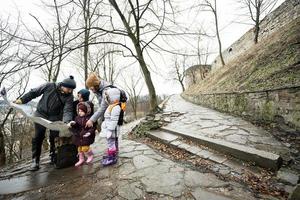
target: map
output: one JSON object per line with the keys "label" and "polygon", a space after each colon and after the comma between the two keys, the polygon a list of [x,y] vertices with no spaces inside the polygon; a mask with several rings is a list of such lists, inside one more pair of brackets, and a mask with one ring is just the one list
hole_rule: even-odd
{"label": "map", "polygon": [[58,121],[52,122],[46,119],[39,117],[34,116],[35,109],[36,108],[28,104],[16,104],[8,100],[7,95],[6,89],[4,87],[0,92],[1,95],[5,102],[11,107],[16,110],[20,112],[26,117],[34,122],[39,124],[51,130],[57,131],[61,132],[59,134],[60,137],[69,137],[72,135],[71,134],[68,127],[64,122],[60,121]]}

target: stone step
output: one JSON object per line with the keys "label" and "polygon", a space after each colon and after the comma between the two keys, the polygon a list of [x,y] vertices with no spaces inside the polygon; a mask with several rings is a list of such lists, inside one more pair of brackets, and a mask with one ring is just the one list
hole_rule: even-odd
{"label": "stone step", "polygon": [[278,155],[269,152],[258,150],[257,149],[241,145],[228,142],[223,140],[210,138],[206,137],[196,134],[188,133],[176,130],[176,129],[168,127],[162,127],[161,129],[162,131],[174,134],[174,135],[189,139],[199,144],[220,152],[227,154],[236,158],[244,161],[253,162],[257,165],[261,167],[269,169],[273,171],[277,171],[281,167],[282,163],[282,158]]}
{"label": "stone step", "polygon": [[199,148],[201,147],[191,145],[183,141],[181,141],[180,137],[177,136],[173,134],[159,130],[155,130],[157,131],[153,131],[149,132],[149,137],[160,141],[166,144],[168,144],[174,147],[181,149],[190,153],[198,156],[202,158],[210,160],[221,164],[227,160],[227,159],[224,155],[218,154],[215,153],[205,149]]}
{"label": "stone step", "polygon": [[[240,174],[244,173],[246,171],[250,171],[255,174],[259,171],[261,170],[257,169],[253,169],[245,166],[243,162],[231,158],[227,158],[225,155],[215,152],[214,152],[207,148],[202,148],[198,146],[192,144],[188,144],[188,143],[182,140],[182,138],[171,133],[166,132],[161,130],[157,130],[149,132],[148,136],[153,139],[162,142],[171,146],[185,151],[191,153],[191,154],[210,161],[219,165],[219,170],[217,170],[220,174],[226,175],[232,172]],[[222,166],[221,168],[220,166],[221,164]]]}

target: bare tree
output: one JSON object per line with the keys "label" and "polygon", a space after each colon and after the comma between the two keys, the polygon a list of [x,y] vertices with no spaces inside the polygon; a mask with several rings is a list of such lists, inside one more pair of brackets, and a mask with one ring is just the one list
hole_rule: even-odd
{"label": "bare tree", "polygon": [[107,81],[112,84],[114,84],[116,79],[120,73],[122,71],[120,70],[117,71],[117,67],[114,60],[116,51],[114,51],[114,47],[112,46],[110,51],[109,49],[107,50],[104,46],[103,50],[102,65],[103,72],[101,74],[103,75],[103,79]]}
{"label": "bare tree", "polygon": [[208,62],[208,58],[210,54],[209,51],[209,43],[205,44],[207,45],[205,47],[202,43],[201,45],[201,36],[200,33],[197,39],[197,52],[198,64],[201,65],[207,65]]}
{"label": "bare tree", "polygon": [[122,75],[123,77],[123,82],[125,86],[127,92],[129,96],[129,102],[132,108],[135,120],[136,118],[137,120],[137,110],[139,98],[142,90],[143,86],[141,83],[141,77],[133,73],[130,73],[129,78],[127,73],[126,77],[127,75],[127,78],[124,77],[124,75]]}
{"label": "bare tree", "polygon": [[213,13],[214,17],[216,33],[217,38],[218,42],[219,50],[219,54],[222,65],[224,66],[225,64],[222,53],[222,45],[220,36],[219,31],[218,17],[217,6],[216,0],[204,0],[204,3],[202,5],[206,7]]}
{"label": "bare tree", "polygon": [[278,0],[238,0],[238,2],[242,5],[242,9],[246,9],[248,12],[247,16],[248,15],[254,23],[254,43],[256,44],[258,41],[259,34],[260,28],[260,24],[262,17],[266,15],[273,10],[274,6],[277,4]]}
{"label": "bare tree", "polygon": [[[22,52],[22,44],[21,46],[22,40],[20,39],[15,39],[15,37],[18,33],[20,26],[18,20],[16,27],[14,28],[10,27],[9,21],[0,19],[0,88],[1,88],[4,81],[5,80],[11,77],[15,73],[23,69],[22,67],[23,61],[24,60],[23,55],[19,52]],[[8,35],[7,32],[11,32]]]}
{"label": "bare tree", "polygon": [[[200,36],[198,37],[197,48],[198,64],[200,67],[200,76],[201,80],[204,80],[208,72],[207,66],[207,61],[210,54],[209,51],[209,44],[207,44],[205,48],[203,47],[201,47],[201,40]],[[192,79],[192,83],[195,84],[196,82],[196,71],[192,71],[191,70],[190,75]]]}
{"label": "bare tree", "polygon": [[[140,6],[139,1],[135,1],[136,5],[135,6],[132,0],[129,0],[125,3],[129,3],[130,7],[129,14],[128,18],[126,19],[123,13],[125,13],[120,10],[119,6],[115,0],[109,0],[110,3],[116,11],[120,18],[125,28],[125,31],[128,36],[131,40],[134,46],[136,53],[135,57],[138,61],[143,72],[146,84],[148,88],[150,99],[150,109],[154,111],[155,110],[157,110],[158,106],[156,95],[156,93],[151,76],[150,72],[145,61],[144,55],[143,54],[143,50],[147,45],[147,44],[143,47],[142,43],[144,42],[140,40],[140,36],[141,27],[140,23],[143,19],[143,16],[146,11],[151,9],[148,9],[152,1],[153,0],[149,0],[146,4],[141,5]],[[129,21],[133,15],[135,27],[130,26],[130,21]]]}
{"label": "bare tree", "polygon": [[[120,45],[129,51],[131,55],[137,60],[139,64],[145,80],[148,90],[150,98],[149,102],[150,104],[150,110],[153,111],[159,110],[157,100],[156,93],[151,76],[150,71],[145,59],[145,51],[148,46],[155,40],[160,33],[164,24],[164,21],[166,13],[166,1],[152,0],[148,0],[144,2],[129,0],[124,0],[120,5],[124,6],[121,8],[115,0],[109,0],[110,4],[114,9],[119,17],[124,28],[116,28],[112,21],[113,17],[110,18],[111,24],[111,30],[101,28],[97,28],[107,33],[114,34],[125,37],[129,38],[133,47],[131,47],[125,44],[116,42],[116,44]],[[149,19],[156,19],[156,24],[150,22]],[[160,9],[161,13],[158,13],[157,9]]]}
{"label": "bare tree", "polygon": [[170,74],[173,78],[172,79],[180,84],[183,92],[185,91],[185,87],[184,82],[186,74],[185,72],[187,67],[186,64],[187,56],[182,56],[181,62],[180,60],[179,62],[177,55],[174,60],[174,65],[172,67],[172,71],[171,69]]}
{"label": "bare tree", "polygon": [[[20,136],[21,138],[25,137],[24,133],[20,132],[22,130],[21,121],[26,119],[22,118],[21,120],[16,116],[18,116],[16,112],[6,106],[0,108],[1,117],[0,118],[0,141],[1,145],[0,150],[0,166],[6,164],[6,157],[9,157],[8,161],[12,163],[13,157],[19,158],[18,153],[14,149],[17,142],[19,148],[21,144],[20,139],[16,138]],[[11,76],[11,81],[6,80],[6,85],[13,85],[9,89],[9,91],[14,91],[18,98],[24,94],[28,84],[29,80],[30,73],[26,71],[22,73],[18,71],[12,78]],[[8,155],[5,151],[6,147],[8,150]],[[18,123],[18,125],[15,124]]]}
{"label": "bare tree", "polygon": [[12,163],[15,161],[23,158],[23,150],[27,148],[28,149],[30,148],[31,140],[31,136],[30,132],[31,132],[33,127],[29,120],[25,118],[25,117],[14,111],[13,111],[10,116],[6,123],[5,138],[5,144],[6,148],[8,151],[6,156],[7,158],[8,163]]}
{"label": "bare tree", "polygon": [[64,52],[66,51],[67,45],[73,40],[68,38],[68,34],[70,34],[70,21],[74,15],[74,11],[69,11],[66,19],[62,19],[62,15],[61,11],[65,5],[58,5],[57,0],[53,0],[53,4],[45,4],[46,9],[52,9],[55,17],[55,22],[53,28],[47,28],[47,25],[43,25],[39,18],[35,16],[31,15],[35,20],[38,24],[43,34],[37,39],[36,34],[29,31],[31,33],[34,42],[38,43],[43,40],[43,45],[39,45],[39,47],[34,49],[34,54],[38,56],[42,59],[44,64],[42,68],[42,71],[45,76],[46,81],[51,82],[49,81],[56,82],[58,77],[61,70],[61,65],[64,58]]}
{"label": "bare tree", "polygon": [[88,76],[89,70],[89,65],[88,67],[89,61],[89,57],[90,53],[89,52],[90,44],[92,36],[91,31],[92,31],[91,27],[95,25],[99,19],[100,14],[98,12],[99,6],[102,2],[102,0],[74,0],[73,3],[81,10],[80,15],[83,19],[83,30],[84,34],[83,39],[83,66],[82,66],[84,73],[84,80],[86,80]]}
{"label": "bare tree", "polygon": [[101,78],[112,84],[114,84],[116,80],[119,76],[121,73],[127,66],[124,66],[121,68],[116,65],[116,57],[120,57],[124,58],[119,54],[122,52],[113,45],[111,44],[104,44],[100,50],[99,48],[101,47],[97,46],[96,50],[92,51],[89,52],[89,64],[88,71],[93,72],[95,72],[100,75]]}
{"label": "bare tree", "polygon": [[[9,22],[8,20],[4,21],[5,20],[0,19],[0,30],[1,28],[0,35],[0,87],[1,89],[3,85],[5,80],[6,80],[14,74],[9,72],[14,71],[19,71],[21,67],[20,68],[20,63],[16,62],[17,57],[18,59],[19,53],[19,46],[15,47],[16,44],[14,40],[14,35],[16,35],[18,31],[19,27],[19,24],[15,29],[11,29],[9,26]],[[0,122],[0,166],[4,165],[6,161],[5,142],[5,124],[7,121],[12,111],[10,108],[9,110],[5,110],[1,113]],[[13,34],[9,35],[8,35],[4,32],[1,30],[6,30],[11,32]]]}
{"label": "bare tree", "polygon": [[0,129],[0,166],[1,166],[5,165],[6,161],[6,157],[5,144],[5,125],[9,117],[9,116],[13,110],[11,109],[10,109],[5,112],[6,111],[1,110],[1,118],[4,117],[2,118],[4,119],[0,119],[1,120]]}

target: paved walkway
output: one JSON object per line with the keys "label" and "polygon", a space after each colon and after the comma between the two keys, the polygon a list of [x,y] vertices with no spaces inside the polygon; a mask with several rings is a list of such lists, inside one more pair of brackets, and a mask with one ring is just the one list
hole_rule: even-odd
{"label": "paved walkway", "polygon": [[275,138],[269,133],[261,128],[255,126],[250,123],[239,118],[228,115],[214,110],[190,103],[186,101],[179,95],[172,95],[166,105],[165,111],[175,112],[177,111],[187,113],[175,119],[166,127],[174,128],[180,131],[188,131],[195,134],[200,134],[207,137],[225,140],[226,141],[239,144],[274,153],[281,155],[284,157],[289,157],[289,151],[288,144],[284,144],[279,141]]}
{"label": "paved walkway", "polygon": [[[72,167],[65,169],[57,170],[47,164],[45,157],[40,171],[34,172],[28,172],[26,169],[30,166],[28,162],[18,164],[18,170],[16,167],[4,169],[0,174],[0,199],[101,199],[202,199],[224,200],[229,199],[254,199],[253,194],[244,186],[235,182],[224,182],[212,173],[201,173],[187,166],[172,161],[143,144],[128,140],[122,140],[120,143],[120,159],[117,165],[104,168],[100,166],[101,153],[105,150],[105,140],[102,138],[96,138],[96,142],[92,145],[96,153],[96,158],[92,166],[85,165],[79,168]],[[129,131],[132,126],[125,126],[123,132]],[[9,193],[13,194],[1,196],[1,195]]]}

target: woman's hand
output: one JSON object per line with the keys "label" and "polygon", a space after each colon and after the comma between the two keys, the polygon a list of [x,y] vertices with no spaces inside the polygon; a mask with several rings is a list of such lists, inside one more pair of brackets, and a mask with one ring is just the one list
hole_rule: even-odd
{"label": "woman's hand", "polygon": [[85,125],[86,129],[88,127],[90,127],[88,128],[93,127],[94,122],[90,120],[89,119],[86,123],[86,127]]}

